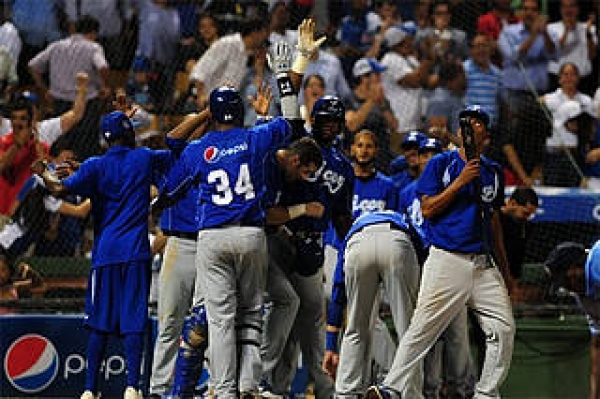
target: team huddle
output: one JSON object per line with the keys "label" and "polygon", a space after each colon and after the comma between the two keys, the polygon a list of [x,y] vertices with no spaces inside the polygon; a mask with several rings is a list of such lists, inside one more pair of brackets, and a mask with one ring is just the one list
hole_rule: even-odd
{"label": "team huddle", "polygon": [[[158,333],[153,359],[150,393],[161,397],[192,398],[204,365],[208,366],[214,398],[284,397],[290,391],[300,352],[316,397],[417,398],[423,395],[422,361],[441,335],[451,330],[461,338],[455,368],[468,368],[467,306],[472,308],[487,338],[487,351],[474,397],[499,397],[499,388],[509,370],[515,326],[503,275],[507,265],[497,213],[505,198],[500,166],[481,155],[489,141],[490,115],[475,105],[460,112],[462,147],[446,152],[439,140],[409,134],[404,141],[416,143],[419,177],[400,193],[391,180],[373,167],[378,145],[376,135],[364,130],[353,136],[351,164],[337,142],[344,131],[345,107],[337,97],[325,96],[313,104],[309,129],[300,115],[296,94],[310,58],[323,40],[314,40],[314,22],[307,20],[301,24],[295,53],[284,43],[277,43],[269,61],[276,77],[283,117],[270,120],[266,115],[272,97],[268,88],[262,86],[252,104],[261,118],[253,128],[243,128],[244,106],[239,91],[225,86],[211,91],[208,108],[189,117],[167,135],[168,150],[135,149],[135,130],[127,113],[114,111],[102,120],[102,135],[110,146],[105,155],[84,161],[78,168],[59,168],[61,179],[41,161],[32,167],[52,193],[70,192],[91,199],[95,230],[92,269],[89,279],[85,323],[90,329],[84,399],[99,396],[98,374],[109,334],[123,336],[127,365],[126,399],[141,398],[139,379],[150,282],[150,248],[147,235],[151,185],[159,187],[159,196],[152,201],[152,213],[161,212],[161,229],[168,238],[159,284]],[[380,288],[384,290],[399,340],[397,348],[379,314]],[[377,363],[384,378],[372,386],[371,358]]]}

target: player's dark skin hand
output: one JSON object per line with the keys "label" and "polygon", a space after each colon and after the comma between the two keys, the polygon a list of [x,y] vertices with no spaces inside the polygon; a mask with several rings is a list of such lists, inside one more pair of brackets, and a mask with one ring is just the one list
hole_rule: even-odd
{"label": "player's dark skin hand", "polygon": [[477,158],[469,161],[459,175],[456,180],[460,182],[463,185],[468,184],[480,175],[480,160]]}

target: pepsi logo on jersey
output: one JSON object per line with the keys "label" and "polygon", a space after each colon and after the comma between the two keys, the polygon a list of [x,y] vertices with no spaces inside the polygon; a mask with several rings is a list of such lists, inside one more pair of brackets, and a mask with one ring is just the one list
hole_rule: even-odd
{"label": "pepsi logo on jersey", "polygon": [[204,160],[208,163],[214,163],[224,157],[234,155],[240,152],[248,150],[248,144],[244,142],[245,143],[238,144],[230,148],[220,149],[215,146],[210,146],[205,149],[203,156]]}
{"label": "pepsi logo on jersey", "polygon": [[35,334],[27,334],[16,339],[9,348],[4,357],[4,370],[7,378],[13,387],[22,392],[27,393],[36,393],[42,391],[53,382],[58,372],[59,366],[59,360],[57,351],[52,342],[43,336]]}

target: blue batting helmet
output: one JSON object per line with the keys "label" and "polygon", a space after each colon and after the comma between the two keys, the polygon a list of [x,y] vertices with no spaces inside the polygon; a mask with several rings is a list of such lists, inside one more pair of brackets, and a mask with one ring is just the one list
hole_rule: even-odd
{"label": "blue batting helmet", "polygon": [[239,93],[235,88],[223,86],[215,89],[210,93],[209,102],[209,106],[212,118],[218,122],[230,124],[233,123],[242,123],[244,116],[244,108],[243,101]]}
{"label": "blue batting helmet", "polygon": [[102,134],[106,141],[110,143],[124,137],[129,134],[133,136],[135,133],[132,121],[130,119],[123,111],[113,111],[104,117],[101,124]]}
{"label": "blue batting helmet", "polygon": [[487,111],[484,110],[481,106],[477,105],[470,105],[463,109],[459,114],[460,119],[467,117],[472,117],[477,119],[483,122],[486,128],[489,129],[491,119]]}
{"label": "blue batting helmet", "polygon": [[326,95],[326,96],[319,98],[315,103],[311,112],[311,116],[316,118],[319,117],[328,117],[334,120],[339,121],[343,121],[345,117],[345,106],[339,98],[330,95]]}

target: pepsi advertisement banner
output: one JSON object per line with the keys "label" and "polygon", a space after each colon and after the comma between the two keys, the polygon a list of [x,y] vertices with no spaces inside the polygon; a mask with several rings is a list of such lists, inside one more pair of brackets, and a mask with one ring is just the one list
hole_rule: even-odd
{"label": "pepsi advertisement banner", "polygon": [[[0,353],[3,369],[0,375],[0,397],[75,398],[80,396],[84,391],[86,366],[86,352],[88,340],[88,330],[83,327],[83,315],[1,315],[0,320]],[[105,358],[102,365],[99,382],[102,397],[108,398],[122,397],[126,385],[125,360],[121,342],[112,336],[108,342]],[[291,397],[302,397],[306,387],[308,376],[300,357],[296,375],[292,385]],[[141,384],[142,390],[147,393],[152,350],[146,351],[142,361]],[[151,334],[147,334],[146,348],[152,348],[156,335],[156,319],[151,317]],[[198,388],[206,387],[208,376],[206,370],[198,383]]]}
{"label": "pepsi advertisement banner", "polygon": [[[86,365],[85,361],[88,338],[88,331],[83,326],[83,315],[2,315],[0,319],[0,352],[2,359],[3,370],[0,374],[0,397],[79,397],[84,390]],[[121,397],[126,384],[125,375],[125,361],[121,343],[118,339],[110,338],[108,344],[99,382],[103,397]],[[142,364],[142,381],[146,381],[147,369],[146,364]],[[144,356],[144,363],[147,363],[148,356]]]}

